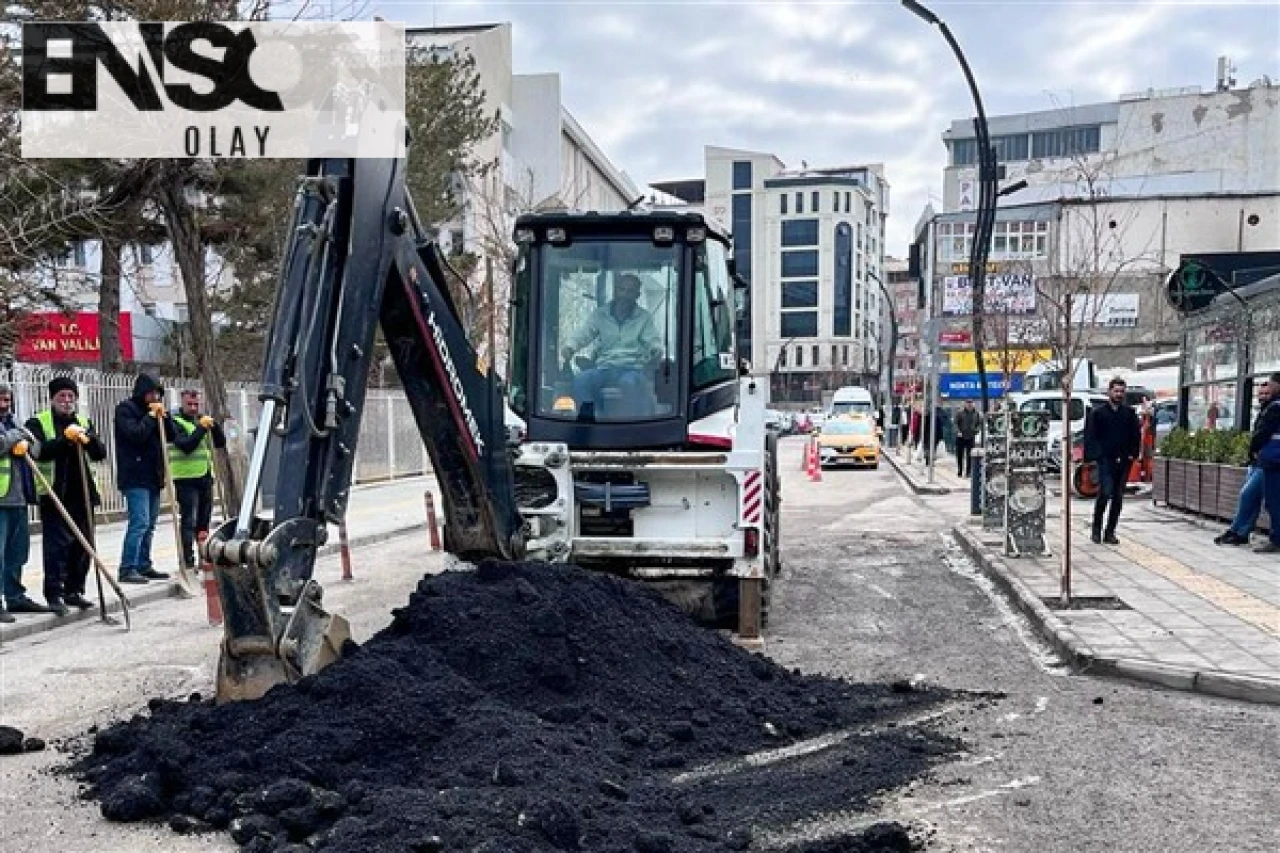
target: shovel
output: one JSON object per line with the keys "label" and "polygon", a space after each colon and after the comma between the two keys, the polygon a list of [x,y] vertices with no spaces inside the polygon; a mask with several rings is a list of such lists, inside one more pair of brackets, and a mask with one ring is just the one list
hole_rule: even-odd
{"label": "shovel", "polygon": [[156,418],[166,490],[171,510],[171,517],[180,576],[175,580],[174,586],[178,596],[182,598],[191,598],[195,596],[190,587],[193,581],[187,570],[181,533],[179,505],[176,499],[176,490],[172,476],[164,425],[160,418]]}
{"label": "shovel", "polygon": [[120,602],[126,630],[131,629],[131,624],[128,600],[120,586],[110,574],[100,557],[84,536],[61,500],[53,490],[35,462],[30,456],[24,454],[23,457],[27,462],[37,482],[48,495],[61,516],[80,544],[90,556],[100,579],[104,579],[113,590]]}
{"label": "shovel", "polygon": [[[87,529],[83,531],[90,544],[96,547],[96,511],[92,502],[88,479],[90,471],[83,444],[77,442],[76,446],[78,458],[82,473],[81,478],[83,502],[88,514]],[[116,620],[107,614],[104,591],[101,576],[96,570],[94,574],[98,595],[101,621],[107,624],[119,624]]]}

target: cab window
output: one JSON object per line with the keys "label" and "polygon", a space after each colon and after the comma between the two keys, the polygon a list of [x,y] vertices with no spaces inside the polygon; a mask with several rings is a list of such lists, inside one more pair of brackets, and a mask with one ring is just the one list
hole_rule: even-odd
{"label": "cab window", "polygon": [[695,247],[693,354],[692,352],[692,382],[695,389],[708,387],[735,378],[737,373],[734,354],[733,331],[732,285],[729,277],[725,248],[713,239]]}

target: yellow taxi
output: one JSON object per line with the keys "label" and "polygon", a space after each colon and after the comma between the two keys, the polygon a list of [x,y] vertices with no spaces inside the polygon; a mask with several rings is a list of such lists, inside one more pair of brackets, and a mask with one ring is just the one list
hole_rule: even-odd
{"label": "yellow taxi", "polygon": [[880,451],[879,431],[872,419],[864,415],[846,415],[827,419],[818,436],[819,460],[823,467],[841,464],[864,465],[874,469],[878,467]]}

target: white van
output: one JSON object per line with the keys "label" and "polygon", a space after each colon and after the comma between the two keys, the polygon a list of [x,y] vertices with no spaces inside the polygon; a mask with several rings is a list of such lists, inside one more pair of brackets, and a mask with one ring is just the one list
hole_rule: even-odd
{"label": "white van", "polygon": [[873,399],[869,390],[858,386],[845,386],[835,391],[829,414],[833,416],[852,414],[858,414],[870,416],[875,415]]}

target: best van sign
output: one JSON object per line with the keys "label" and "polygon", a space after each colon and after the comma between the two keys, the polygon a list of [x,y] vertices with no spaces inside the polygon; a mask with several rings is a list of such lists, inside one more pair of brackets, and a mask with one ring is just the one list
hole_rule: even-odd
{"label": "best van sign", "polygon": [[42,22],[22,25],[22,155],[31,158],[227,158],[400,157],[405,145],[404,93],[405,33],[402,25],[383,22]]}

